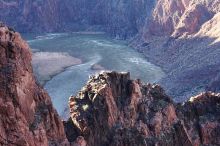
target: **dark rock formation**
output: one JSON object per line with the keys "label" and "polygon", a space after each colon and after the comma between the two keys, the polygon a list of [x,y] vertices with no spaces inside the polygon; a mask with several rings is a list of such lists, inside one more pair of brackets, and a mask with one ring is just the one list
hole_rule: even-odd
{"label": "dark rock formation", "polygon": [[188,102],[181,104],[176,104],[167,96],[162,88],[158,85],[142,84],[140,80],[131,80],[129,73],[104,72],[104,73],[94,76],[93,76],[77,95],[70,97],[69,103],[71,116],[70,120],[64,124],[67,126],[66,131],[68,139],[78,146],[83,146],[87,143],[90,146],[102,146],[106,145],[113,146],[135,146],[158,145],[163,146],[167,145],[172,146],[188,146],[211,145],[220,145],[220,121],[220,94],[208,93],[204,93],[192,98]]}
{"label": "dark rock formation", "polygon": [[63,125],[55,109],[53,108],[51,100],[47,93],[37,84],[33,74],[31,63],[31,57],[30,48],[17,32],[5,26],[1,22],[0,27],[0,118],[0,145],[5,146],[29,146],[64,145],[68,145],[65,135]]}

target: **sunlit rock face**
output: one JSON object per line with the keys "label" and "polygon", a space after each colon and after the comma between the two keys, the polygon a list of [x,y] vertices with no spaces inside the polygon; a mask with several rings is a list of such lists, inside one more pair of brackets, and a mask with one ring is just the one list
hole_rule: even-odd
{"label": "sunlit rock face", "polygon": [[131,80],[129,73],[105,72],[92,77],[77,95],[70,97],[69,101],[70,113],[71,117],[69,121],[65,122],[66,131],[68,139],[74,144],[78,144],[78,146],[84,146],[86,142],[89,146],[101,146],[105,145],[114,146],[132,146],[137,145],[139,146],[154,145],[185,146],[210,145],[216,145],[220,144],[219,138],[220,122],[219,124],[220,112],[219,104],[220,102],[220,95],[212,93],[204,93],[192,98],[187,102],[183,104],[175,104],[170,97],[167,96],[162,88],[158,85],[142,84],[140,80]]}
{"label": "sunlit rock face", "polygon": [[7,27],[1,23],[0,26],[0,118],[0,145],[7,146],[17,145],[18,146],[32,146],[63,145],[68,145],[65,135],[63,125],[55,109],[53,108],[51,100],[47,93],[37,84],[33,74],[31,63],[31,54],[30,49],[26,42],[21,38],[20,34],[11,29]]}
{"label": "sunlit rock face", "polygon": [[182,35],[185,34],[192,34],[198,32],[201,26],[206,22],[211,19],[214,15],[220,11],[220,2],[217,0],[212,0],[208,1],[204,0],[195,0],[191,1],[187,0],[181,0],[177,1],[173,0],[160,0],[155,3],[155,7],[153,9],[152,14],[150,18],[146,24],[150,24],[149,25],[145,25],[144,29],[144,33],[148,33],[145,35],[154,35],[159,36],[168,35],[166,36],[172,35],[173,37],[177,37]]}

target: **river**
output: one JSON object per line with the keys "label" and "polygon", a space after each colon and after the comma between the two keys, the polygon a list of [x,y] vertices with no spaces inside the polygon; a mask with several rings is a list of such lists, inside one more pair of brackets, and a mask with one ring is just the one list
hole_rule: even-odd
{"label": "river", "polygon": [[66,53],[74,57],[78,58],[82,60],[81,64],[71,66],[59,72],[43,85],[48,92],[52,99],[53,103],[59,114],[62,118],[66,119],[68,116],[68,100],[70,95],[74,95],[81,89],[88,79],[90,74],[91,75],[96,73],[102,70],[94,70],[90,68],[95,64],[98,64],[99,68],[106,70],[122,71],[131,72],[131,77],[140,79],[144,82],[149,82],[153,83],[158,81],[164,76],[164,72],[159,67],[154,65],[147,61],[145,57],[127,45],[125,41],[117,40],[113,39],[106,34],[98,33],[58,33],[54,34],[47,34],[39,36],[29,34],[24,36],[31,48],[38,52],[57,52]]}

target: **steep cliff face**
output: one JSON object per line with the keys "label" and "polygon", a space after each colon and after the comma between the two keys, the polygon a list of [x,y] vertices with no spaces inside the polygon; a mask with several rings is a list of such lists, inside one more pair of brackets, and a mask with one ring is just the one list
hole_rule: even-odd
{"label": "steep cliff face", "polygon": [[219,124],[220,114],[220,109],[219,105],[220,101],[220,94],[205,93],[192,98],[187,102],[183,104],[176,104],[167,96],[162,88],[158,85],[142,84],[140,80],[131,80],[129,73],[104,72],[104,73],[94,76],[92,76],[88,82],[76,96],[70,97],[69,104],[71,117],[69,121],[65,123],[66,127],[66,132],[69,140],[73,142],[73,145],[80,146],[85,146],[86,144],[90,146],[101,146],[105,145],[120,146],[133,146],[158,145],[181,146],[216,145],[220,145],[219,137],[220,123]]}
{"label": "steep cliff face", "polygon": [[[148,22],[148,19],[151,15],[151,13],[155,4],[155,0],[126,0],[128,1],[120,0],[119,0],[108,1],[107,12],[109,12],[107,24],[107,31],[114,36],[118,38],[127,39],[133,36],[139,32],[143,30],[142,29],[146,22]],[[106,11],[103,12],[106,13]]]}
{"label": "steep cliff face", "polygon": [[60,145],[67,145],[66,141],[63,125],[56,111],[53,107],[50,98],[46,92],[37,84],[33,74],[31,63],[31,56],[30,49],[26,42],[22,40],[21,36],[13,30],[5,26],[1,22],[0,27],[0,118],[0,145],[5,146],[10,146],[14,145],[21,146],[26,146],[30,145],[33,146]]}

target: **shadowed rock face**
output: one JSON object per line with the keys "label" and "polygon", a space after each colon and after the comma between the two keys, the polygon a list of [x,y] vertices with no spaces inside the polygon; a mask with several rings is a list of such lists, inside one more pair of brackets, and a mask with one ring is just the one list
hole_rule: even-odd
{"label": "shadowed rock face", "polygon": [[[81,146],[86,143],[90,146],[101,146],[105,145],[120,146],[136,146],[155,145],[183,146],[214,145],[219,145],[220,131],[220,94],[204,93],[192,98],[187,102],[183,104],[176,104],[167,96],[162,88],[158,85],[142,84],[140,80],[131,80],[129,73],[104,72],[91,78],[88,82],[76,96],[70,97],[69,104],[71,117],[69,121],[65,123],[67,136],[70,141]],[[79,145],[79,140],[83,141],[83,144]],[[76,136],[80,136],[78,140]]]}
{"label": "shadowed rock face", "polygon": [[18,33],[0,23],[0,118],[0,145],[5,146],[15,146],[13,145],[22,146],[32,146],[63,145],[67,145],[64,129],[63,125],[55,109],[53,108],[51,100],[47,93],[37,84],[33,74],[31,63],[31,54],[29,46],[27,44],[21,37]]}
{"label": "shadowed rock face", "polygon": [[98,31],[102,30],[106,31],[115,36],[122,38],[127,38],[136,34],[138,31],[144,24],[146,16],[150,15],[152,7],[153,9],[154,0],[126,0],[128,1],[120,0],[78,0],[36,0],[38,1],[30,0],[24,0],[20,1],[14,0],[10,1],[0,0],[0,20],[14,27],[21,32],[52,32],[69,31],[89,30],[93,31]]}
{"label": "shadowed rock face", "polygon": [[187,33],[191,34],[195,32],[208,20],[214,16],[220,9],[218,0],[212,0],[208,1],[204,0],[178,0],[180,1],[172,0],[126,0],[128,1],[120,0],[80,0],[82,1],[74,0],[36,0],[38,1],[30,0],[25,0],[21,1],[13,0],[10,1],[0,0],[0,19],[14,27],[18,30],[24,32],[44,32],[72,30],[79,30],[83,29],[94,30],[104,30],[109,32],[113,35],[122,38],[127,38],[138,33],[143,33],[146,35],[152,34],[157,36],[174,34],[172,36],[178,36]]}
{"label": "shadowed rock face", "polygon": [[2,0],[0,2],[0,12],[1,12],[0,16],[0,20],[9,25],[16,28],[19,32],[41,32],[45,31],[50,32],[56,30],[61,26],[61,22],[59,14],[59,5],[58,0],[45,0],[47,1],[41,0],[21,0],[23,1],[12,0],[8,1]]}

